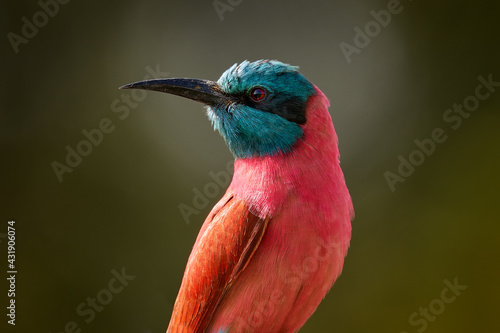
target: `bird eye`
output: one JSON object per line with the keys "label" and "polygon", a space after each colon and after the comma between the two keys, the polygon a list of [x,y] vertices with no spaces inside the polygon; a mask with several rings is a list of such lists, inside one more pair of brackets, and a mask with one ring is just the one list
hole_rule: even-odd
{"label": "bird eye", "polygon": [[262,101],[267,96],[267,92],[265,89],[261,88],[255,88],[250,91],[250,96],[253,101],[258,102]]}

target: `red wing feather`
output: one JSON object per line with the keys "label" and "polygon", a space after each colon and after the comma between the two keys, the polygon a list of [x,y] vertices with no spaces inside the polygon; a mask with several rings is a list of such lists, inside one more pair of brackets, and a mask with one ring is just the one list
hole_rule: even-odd
{"label": "red wing feather", "polygon": [[269,219],[262,219],[250,212],[247,205],[243,202],[234,198],[231,194],[226,194],[214,208],[205,221],[189,258],[179,293],[176,300],[167,333],[178,333],[205,332],[221,300],[232,283],[245,268],[258,247],[266,229]]}

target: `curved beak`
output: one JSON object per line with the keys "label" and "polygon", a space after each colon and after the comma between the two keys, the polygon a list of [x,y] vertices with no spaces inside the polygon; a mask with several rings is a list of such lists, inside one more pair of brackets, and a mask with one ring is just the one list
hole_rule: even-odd
{"label": "curved beak", "polygon": [[156,79],[141,81],[125,85],[118,89],[138,89],[156,91],[167,93],[180,96],[200,102],[210,106],[223,105],[230,102],[229,97],[221,90],[219,85],[215,82],[206,80],[185,78],[169,78],[165,79]]}

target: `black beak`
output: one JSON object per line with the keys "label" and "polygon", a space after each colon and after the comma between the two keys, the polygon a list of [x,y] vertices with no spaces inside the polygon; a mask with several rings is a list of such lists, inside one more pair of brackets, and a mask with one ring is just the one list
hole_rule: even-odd
{"label": "black beak", "polygon": [[136,82],[122,86],[120,89],[139,89],[157,91],[176,95],[191,99],[205,104],[211,106],[224,105],[230,102],[229,96],[224,93],[216,82],[206,80],[185,78],[170,78],[166,79],[155,79]]}

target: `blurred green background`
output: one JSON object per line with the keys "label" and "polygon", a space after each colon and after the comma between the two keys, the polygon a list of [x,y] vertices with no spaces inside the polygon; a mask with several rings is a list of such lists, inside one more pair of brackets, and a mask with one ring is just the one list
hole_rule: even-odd
{"label": "blurred green background", "polygon": [[[178,205],[193,206],[194,193],[213,181],[210,172],[221,172],[232,158],[220,136],[213,131],[200,104],[159,93],[136,94],[116,89],[121,85],[143,79],[151,71],[159,71],[161,76],[215,79],[236,61],[270,58],[300,66],[301,72],[331,99],[331,112],[339,138],[343,170],[356,209],[351,246],[341,278],[300,332],[499,332],[500,228],[498,219],[500,86],[454,129],[442,118],[446,111],[475,93],[479,75],[500,83],[500,3],[492,1],[402,1],[386,27],[371,25],[369,44],[352,54],[349,64],[339,45],[343,42],[354,45],[355,27],[362,29],[375,17],[369,12],[387,9],[388,1],[237,1],[220,0],[230,7],[219,16],[212,1],[73,1],[48,8],[53,15],[36,14],[44,9],[37,1],[2,1],[0,13],[3,34],[0,125],[1,155],[0,247],[4,273],[7,269],[7,221],[16,220],[17,254],[16,326],[6,325],[7,283],[1,285],[2,326],[14,332],[63,332],[69,324],[70,331],[148,333],[165,332],[191,246],[207,213],[223,193],[222,188],[185,222]],[[398,173],[399,155],[406,159],[418,148],[413,141],[428,139],[435,128],[442,128],[447,138],[392,192],[383,173]],[[107,117],[113,129],[77,166],[57,179],[52,163],[66,164],[67,147],[85,149],[83,130],[92,131]],[[447,281],[454,282],[468,286],[449,305],[440,300]],[[13,47],[11,33],[23,38],[23,25],[34,17],[40,26],[34,36]],[[114,270],[134,276],[120,292],[109,293]],[[87,298],[98,297],[106,304],[92,315]],[[427,319],[419,310],[432,306]]]}

